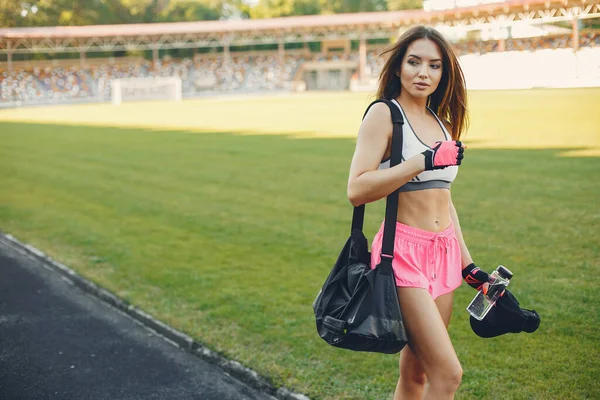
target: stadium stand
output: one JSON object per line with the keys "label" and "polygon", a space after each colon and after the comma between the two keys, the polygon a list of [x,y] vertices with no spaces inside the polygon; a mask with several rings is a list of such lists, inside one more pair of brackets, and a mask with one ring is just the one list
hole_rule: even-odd
{"label": "stadium stand", "polygon": [[[59,63],[39,62],[29,62],[24,66],[18,66],[11,72],[0,69],[0,104],[36,104],[87,101],[108,101],[110,97],[110,86],[106,83],[115,78],[149,77],[156,76],[177,76],[181,78],[183,97],[191,97],[209,94],[282,90],[291,90],[303,63],[308,61],[325,62],[358,62],[359,54],[355,51],[350,52],[310,53],[303,51],[287,51],[282,60],[276,51],[232,53],[228,61],[219,53],[198,54],[192,59],[186,58],[178,60],[165,57],[156,64],[140,58],[116,59],[87,59],[85,66],[79,65],[78,60],[63,60]],[[595,32],[581,33],[579,51],[571,49],[571,36],[567,34],[543,37],[506,39],[504,51],[499,51],[498,40],[480,41],[465,41],[453,44],[464,68],[468,86],[475,89],[486,89],[549,86],[566,86],[600,81],[600,35]],[[366,55],[366,76],[372,83],[376,81],[384,59],[380,55],[384,48],[380,46],[369,48]]]}
{"label": "stadium stand", "polygon": [[54,67],[50,66],[18,68],[10,73],[6,70],[0,71],[0,102],[56,102],[83,99],[96,99],[102,101],[110,98],[110,86],[106,84],[110,79],[161,76],[179,76],[182,80],[182,88],[184,96],[189,97],[209,92],[213,93],[243,91],[258,91],[284,89],[289,89],[291,81],[301,63],[306,60],[304,56],[286,55],[281,64],[276,54],[259,54],[255,55],[232,56],[230,62],[225,64],[221,57],[213,56],[198,56],[193,60],[187,58],[179,60],[164,58],[155,66],[148,60],[136,60],[127,64],[113,65],[104,64],[82,67],[78,65],[67,67]]}

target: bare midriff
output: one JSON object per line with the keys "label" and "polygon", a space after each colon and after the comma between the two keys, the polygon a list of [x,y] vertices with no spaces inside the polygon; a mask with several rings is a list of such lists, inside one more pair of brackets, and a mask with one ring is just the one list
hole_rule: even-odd
{"label": "bare midriff", "polygon": [[439,232],[443,231],[450,226],[451,220],[449,208],[450,196],[450,190],[446,189],[428,189],[408,192],[401,192],[399,197],[397,217],[397,221],[406,225],[419,229],[432,232]]}

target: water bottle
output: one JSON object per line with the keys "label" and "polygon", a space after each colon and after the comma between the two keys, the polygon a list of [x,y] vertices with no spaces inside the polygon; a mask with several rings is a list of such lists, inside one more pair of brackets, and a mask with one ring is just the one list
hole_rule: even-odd
{"label": "water bottle", "polygon": [[483,289],[479,291],[468,306],[467,310],[471,316],[480,321],[484,319],[487,314],[500,296],[503,294],[505,290],[514,274],[509,269],[501,265],[500,265],[491,273],[487,294],[483,294]]}

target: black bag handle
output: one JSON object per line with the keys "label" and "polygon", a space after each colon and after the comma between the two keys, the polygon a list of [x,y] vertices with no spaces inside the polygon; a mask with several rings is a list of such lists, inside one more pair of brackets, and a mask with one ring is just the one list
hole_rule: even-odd
{"label": "black bag handle", "polygon": [[[385,99],[379,99],[372,102],[367,108],[363,116],[363,120],[369,109],[375,104],[379,102],[385,103],[390,108],[393,126],[390,161],[390,167],[400,164],[402,158],[403,128],[404,121],[403,116],[399,108],[389,100]],[[398,204],[399,188],[387,196],[383,239],[381,257],[391,260],[393,259],[396,219]],[[362,231],[364,222],[365,204],[354,208],[352,222],[352,230],[357,229]]]}

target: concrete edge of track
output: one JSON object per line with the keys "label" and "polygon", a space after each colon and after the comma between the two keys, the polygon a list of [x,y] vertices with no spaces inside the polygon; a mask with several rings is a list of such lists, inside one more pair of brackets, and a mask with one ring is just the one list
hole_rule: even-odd
{"label": "concrete edge of track", "polygon": [[236,361],[230,360],[211,350],[189,336],[171,327],[125,301],[109,291],[88,280],[67,266],[53,259],[38,249],[28,244],[22,242],[10,234],[0,231],[0,243],[16,251],[37,261],[43,266],[62,275],[66,279],[87,293],[110,305],[124,313],[134,320],[155,332],[173,345],[179,347],[220,368],[228,374],[254,389],[275,397],[280,400],[310,400],[306,395],[295,393],[284,387],[277,388],[266,378],[261,376],[256,372]]}

